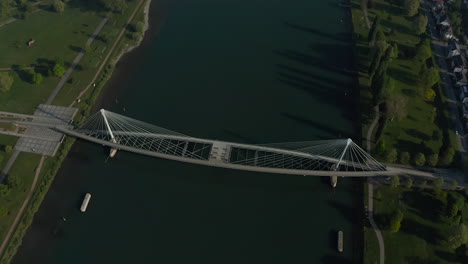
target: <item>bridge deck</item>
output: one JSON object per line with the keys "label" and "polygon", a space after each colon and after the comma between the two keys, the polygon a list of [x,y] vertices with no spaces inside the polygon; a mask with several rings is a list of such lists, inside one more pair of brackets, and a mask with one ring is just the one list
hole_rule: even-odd
{"label": "bridge deck", "polygon": [[244,145],[242,144],[226,144],[226,142],[217,141],[213,141],[213,150],[210,154],[209,159],[196,159],[187,157],[180,155],[180,156],[146,150],[130,146],[123,145],[100,139],[77,132],[66,127],[59,126],[55,129],[65,134],[86,140],[106,146],[132,152],[155,157],[201,165],[251,171],[260,172],[293,175],[316,176],[331,176],[354,177],[362,177],[407,174],[425,177],[432,177],[432,173],[410,170],[406,170],[401,168],[387,167],[387,171],[318,171],[294,169],[290,169],[252,166],[235,164],[228,162],[229,158],[227,155],[228,149],[234,146]]}

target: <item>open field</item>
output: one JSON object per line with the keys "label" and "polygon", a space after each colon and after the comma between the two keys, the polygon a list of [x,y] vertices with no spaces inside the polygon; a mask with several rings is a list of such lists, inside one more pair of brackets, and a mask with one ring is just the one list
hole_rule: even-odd
{"label": "open field", "polygon": [[[436,91],[442,100],[436,100],[432,102],[425,100],[418,90],[418,81],[421,67],[421,63],[407,55],[413,53],[419,40],[413,29],[413,18],[403,17],[403,9],[399,6],[390,4],[380,0],[376,0],[376,7],[368,10],[369,18],[372,22],[376,15],[380,16],[382,28],[386,35],[387,43],[398,43],[399,56],[390,63],[388,73],[395,83],[395,88],[389,96],[402,96],[408,99],[406,118],[389,120],[383,126],[382,121],[374,131],[374,136],[378,136],[380,140],[384,140],[389,148],[394,148],[401,152],[406,151],[413,155],[419,152],[426,154],[438,153],[445,142],[455,142],[454,131],[448,128],[448,122],[449,114],[445,106],[445,98],[440,91]],[[370,57],[371,52],[367,38],[369,32],[364,19],[364,12],[360,9],[360,0],[353,0],[352,5],[353,22],[355,34],[361,97],[361,109],[363,124],[363,137],[366,138],[369,125],[374,117],[372,109],[372,95],[370,89],[370,81],[367,73],[371,58]]]}

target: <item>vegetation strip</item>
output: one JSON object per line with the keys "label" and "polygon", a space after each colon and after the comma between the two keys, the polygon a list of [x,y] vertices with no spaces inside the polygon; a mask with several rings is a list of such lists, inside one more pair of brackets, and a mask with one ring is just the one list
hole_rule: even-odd
{"label": "vegetation strip", "polygon": [[7,245],[12,235],[22,216],[25,209],[29,202],[36,187],[37,182],[40,174],[45,157],[46,156],[42,156],[38,167],[37,167],[34,179],[28,194],[19,211],[16,216],[14,221],[11,226],[9,230],[0,247],[0,256],[1,256]]}

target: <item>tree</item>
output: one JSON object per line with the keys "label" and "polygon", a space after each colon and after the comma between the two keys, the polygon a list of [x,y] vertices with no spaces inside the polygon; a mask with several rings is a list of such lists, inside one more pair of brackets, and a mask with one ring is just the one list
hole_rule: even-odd
{"label": "tree", "polygon": [[400,181],[399,176],[393,176],[391,179],[390,186],[393,188],[395,188],[399,186],[400,185]]}
{"label": "tree", "polygon": [[52,70],[54,75],[58,77],[62,77],[65,74],[66,70],[64,66],[62,65],[64,64],[56,63],[53,68],[53,70]]}
{"label": "tree", "polygon": [[436,84],[440,80],[439,71],[436,67],[432,67],[428,69],[424,64],[420,73],[420,79],[421,85],[427,89],[429,89]]}
{"label": "tree", "polygon": [[54,0],[54,1],[51,6],[51,7],[55,12],[60,13],[64,11],[65,9],[65,3],[59,0]]}
{"label": "tree", "polygon": [[402,152],[400,156],[400,163],[403,164],[409,164],[410,159],[411,157],[410,158],[410,153],[408,152]]}
{"label": "tree", "polygon": [[10,8],[11,0],[3,0],[1,1],[0,2],[0,17],[5,18],[9,16],[10,14],[11,6]]}
{"label": "tree", "polygon": [[10,90],[13,83],[13,79],[8,72],[0,72],[0,92],[6,92]]}
{"label": "tree", "polygon": [[406,182],[406,188],[410,189],[413,185],[413,179],[412,178],[408,178]]}
{"label": "tree", "polygon": [[375,41],[376,37],[377,34],[380,26],[380,17],[378,16],[376,16],[373,21],[372,25],[369,31],[368,37],[368,41],[371,46],[374,46]]}
{"label": "tree", "polygon": [[404,2],[404,6],[403,11],[404,9],[404,14],[407,16],[411,16],[411,17],[417,14],[420,4],[419,0],[405,0]]}
{"label": "tree", "polygon": [[398,120],[404,119],[406,117],[407,113],[407,98],[402,96],[392,96],[386,103],[386,113],[389,118],[393,121],[394,117]]}
{"label": "tree", "polygon": [[425,61],[432,56],[432,53],[430,45],[430,41],[427,39],[423,39],[416,45],[416,49],[415,54],[416,59],[420,60],[421,61]]}
{"label": "tree", "polygon": [[424,98],[429,101],[434,101],[436,95],[435,91],[431,88],[426,88],[424,94]]}
{"label": "tree", "polygon": [[457,226],[448,231],[448,234],[443,244],[453,249],[455,249],[459,247],[464,244],[468,243],[468,229],[465,224],[461,224]]}
{"label": "tree", "polygon": [[413,163],[417,166],[422,166],[426,163],[426,159],[424,154],[419,152],[419,153],[416,154],[413,159]]}
{"label": "tree", "polygon": [[439,162],[440,167],[441,166],[449,166],[453,161],[455,154],[456,153],[454,148],[452,147],[442,148],[440,155]]}
{"label": "tree", "polygon": [[387,152],[385,155],[385,161],[389,163],[395,163],[397,159],[398,155],[398,153],[396,149],[392,149],[388,151]]}
{"label": "tree", "polygon": [[384,74],[374,79],[371,84],[371,89],[373,95],[373,99],[374,105],[380,104],[385,98],[384,99],[387,90],[390,90],[394,88],[394,80],[389,76],[385,73]]}
{"label": "tree", "polygon": [[438,154],[436,153],[432,153],[434,154],[430,154],[427,158],[427,165],[431,167],[433,167],[437,166],[438,160]]}
{"label": "tree", "polygon": [[376,42],[374,48],[374,52],[371,63],[369,67],[368,74],[369,72],[369,79],[373,80],[372,79],[375,73],[376,72],[381,60],[384,55],[386,48],[387,50],[388,44],[384,41],[380,41],[382,42]]}
{"label": "tree", "polygon": [[428,25],[428,20],[427,16],[421,14],[417,16],[414,22],[415,30],[418,33],[416,34],[421,34],[425,32],[426,31],[427,23]]}
{"label": "tree", "polygon": [[398,209],[390,219],[389,228],[389,230],[390,232],[395,233],[399,231],[401,226],[401,221],[402,221],[404,216],[402,212],[399,210]]}
{"label": "tree", "polygon": [[32,82],[35,84],[39,84],[42,83],[43,79],[43,78],[42,74],[34,72],[35,71],[31,71]]}

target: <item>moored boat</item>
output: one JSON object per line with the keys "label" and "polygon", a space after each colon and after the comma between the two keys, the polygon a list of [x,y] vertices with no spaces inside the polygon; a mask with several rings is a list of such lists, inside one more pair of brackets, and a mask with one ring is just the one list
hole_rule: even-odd
{"label": "moored boat", "polygon": [[339,252],[343,252],[343,231],[339,230],[341,231],[338,231],[338,232],[337,248]]}

